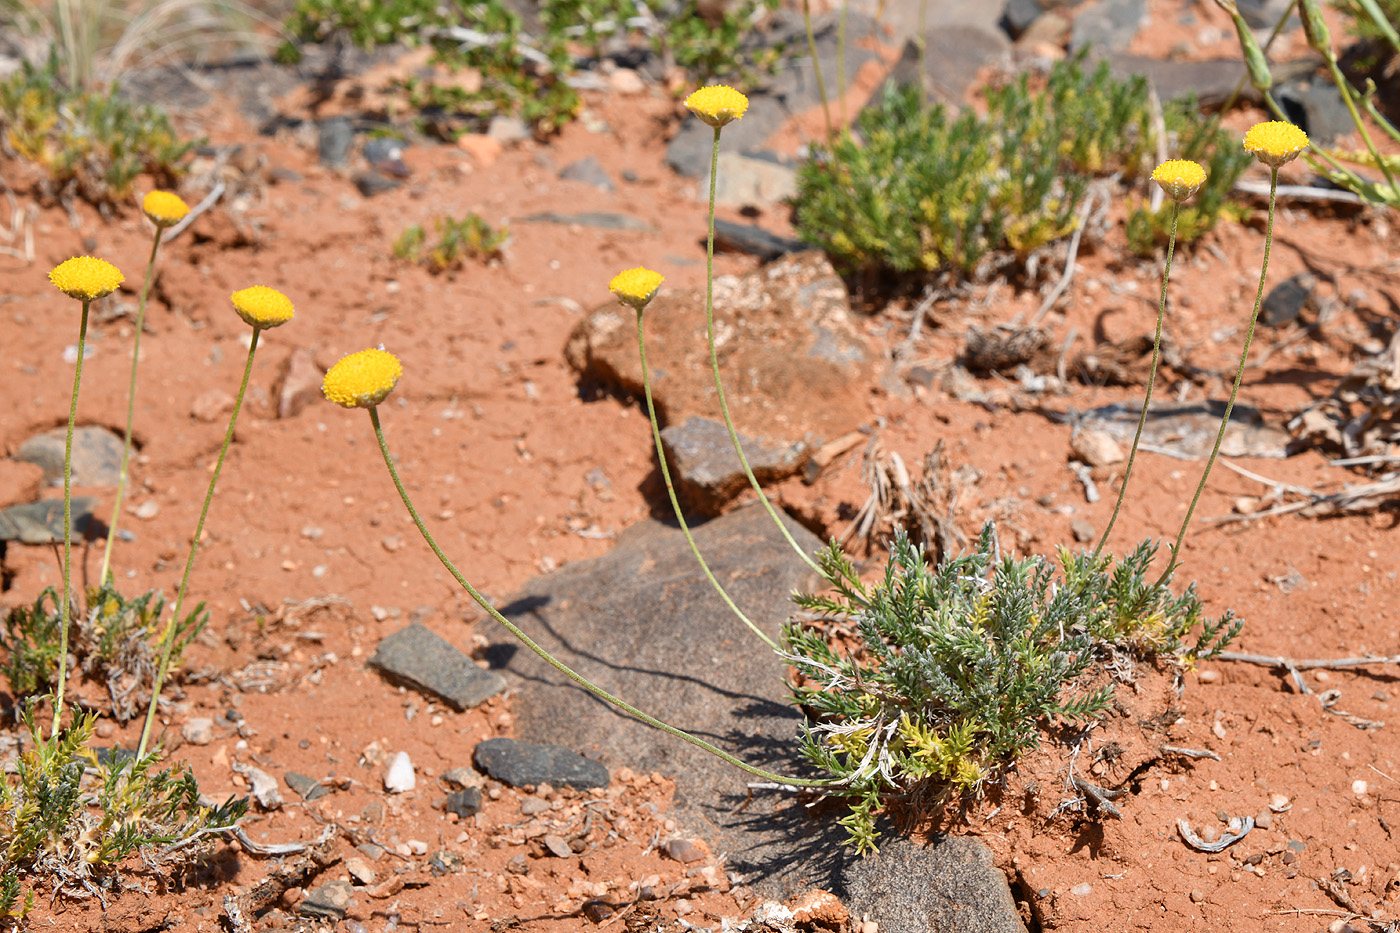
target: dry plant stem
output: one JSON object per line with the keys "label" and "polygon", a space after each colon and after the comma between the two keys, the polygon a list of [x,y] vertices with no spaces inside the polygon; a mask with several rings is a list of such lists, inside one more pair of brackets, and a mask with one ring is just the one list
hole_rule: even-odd
{"label": "dry plant stem", "polygon": [[60,646],[54,712],[51,737],[56,739],[59,732],[66,683],[68,642],[72,596],[71,587],[71,550],[72,538],[71,515],[71,466],[73,438],[89,315],[90,300],[83,300],[82,306],[75,372],[66,436],[64,464],[63,531],[63,592],[60,607]]}
{"label": "dry plant stem", "polygon": [[175,633],[175,627],[180,615],[206,519],[223,465],[234,434],[236,422],[248,384],[261,329],[254,326],[242,379],[220,453],[213,472],[194,533],[182,578],[171,615],[167,622],[161,637],[162,645],[161,655],[152,689],[152,694],[137,753],[138,759],[145,754],[156,714],[161,689],[168,671]]}
{"label": "dry plant stem", "polygon": [[1168,285],[1174,251],[1174,245],[1179,216],[1180,202],[1174,199],[1171,230],[1162,283],[1150,369],[1142,408],[1116,503],[1108,523],[1093,553],[1095,559],[1099,556],[1111,534],[1123,504],[1148,414],[1159,363],[1163,322],[1167,303]]}
{"label": "dry plant stem", "polygon": [[805,787],[834,787],[835,782],[825,780],[790,778],[757,768],[690,734],[650,716],[593,684],[556,659],[498,611],[462,574],[441,549],[416,510],[398,474],[384,436],[376,407],[369,407],[369,414],[383,458],[399,495],[421,535],[444,567],[482,609],[546,663],[595,696],[619,708],[649,725],[704,750],[749,773],[784,784]]}
{"label": "dry plant stem", "polygon": [[847,111],[846,98],[848,91],[848,83],[846,53],[846,46],[849,6],[849,0],[842,0],[838,23],[837,44],[838,92],[840,126],[844,133],[849,125]]}
{"label": "dry plant stem", "polygon": [[708,220],[706,293],[705,308],[711,367],[719,404],[730,439],[743,470],[757,496],[789,544],[811,569],[824,579],[825,575],[813,559],[797,543],[779,517],[755,476],[744,453],[730,414],[720,375],[717,357],[713,308],[716,177],[721,128],[715,127],[710,172]]}
{"label": "dry plant stem", "polygon": [[1272,234],[1275,215],[1278,167],[1271,167],[1271,185],[1267,219],[1265,243],[1260,276],[1254,306],[1229,399],[1212,450],[1174,544],[1171,548],[1171,556],[1167,567],[1153,586],[1160,587],[1167,581],[1180,563],[1181,551],[1186,533],[1221,447],[1245,370],[1253,334],[1261,308],[1272,241]]}
{"label": "dry plant stem", "polygon": [[134,401],[136,392],[140,345],[148,296],[164,228],[157,226],[140,297],[136,319],[129,384],[127,417],[123,451],[120,463],[119,482],[115,495],[111,521],[109,525],[99,579],[99,585],[104,585],[108,582],[113,545],[116,538],[123,496],[128,480],[129,455],[131,450],[134,415]]}
{"label": "dry plant stem", "polygon": [[636,313],[640,364],[649,419],[661,473],[678,523],[694,556],[706,577],[725,603],[741,621],[774,651],[779,653],[780,647],[739,609],[727,592],[713,574],[695,542],[682,511],[669,469],[654,408],[644,341],[643,312],[639,309]]}
{"label": "dry plant stem", "polygon": [[[834,141],[834,134],[828,98],[820,65],[817,54],[809,0],[803,0],[803,14],[806,36],[819,96],[822,105],[827,139],[829,144]],[[711,176],[711,188],[713,193],[714,167],[712,163]],[[716,128],[716,148],[718,144],[719,129]]]}
{"label": "dry plant stem", "polygon": [[1293,659],[1281,656],[1269,656],[1225,651],[1214,656],[1219,660],[1253,664],[1270,667],[1281,667],[1298,670],[1321,669],[1341,669],[1379,664],[1400,664],[1400,655],[1360,657],[1333,659]]}

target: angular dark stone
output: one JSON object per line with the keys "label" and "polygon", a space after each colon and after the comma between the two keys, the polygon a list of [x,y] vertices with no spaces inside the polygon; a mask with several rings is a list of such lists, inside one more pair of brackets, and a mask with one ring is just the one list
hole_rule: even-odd
{"label": "angular dark stone", "polygon": [[631,232],[652,233],[658,232],[653,226],[632,216],[618,213],[597,211],[588,211],[576,213],[564,213],[549,211],[524,216],[521,220],[525,222],[541,222],[568,225],[575,225],[600,229]]}
{"label": "angular dark stone", "polygon": [[[71,481],[73,486],[114,486],[120,481],[120,462],[124,444],[121,437],[101,426],[79,426],[74,429],[71,466]],[[67,428],[56,428],[30,438],[22,443],[14,455],[14,459],[36,464],[44,470],[44,482],[50,485],[62,485]]]}
{"label": "angular dark stone", "polygon": [[369,663],[391,678],[441,698],[459,712],[471,708],[505,689],[505,682],[499,674],[481,668],[449,643],[422,625],[413,624],[382,639]]}
{"label": "angular dark stone", "polygon": [[[938,29],[930,29],[926,35],[926,51],[922,57],[926,70],[922,78],[922,88],[933,98],[958,107],[963,105],[965,95],[975,81],[979,70],[998,61],[1008,52],[1010,45],[1003,33],[974,25],[956,24]],[[889,74],[887,83],[920,86],[919,62],[921,57],[917,43],[911,39],[906,43],[899,60]],[[871,104],[878,102],[885,92],[883,85],[871,98]]]}
{"label": "angular dark stone", "polygon": [[574,161],[559,171],[558,176],[561,180],[580,182],[610,193],[616,189],[611,177],[595,157],[591,155],[581,159]]}
{"label": "angular dark stone", "polygon": [[1018,39],[1046,10],[1038,0],[1007,0],[1000,23],[1012,39]]}
{"label": "angular dark stone", "polygon": [[475,764],[490,776],[514,787],[531,786],[546,784],[582,789],[607,786],[610,780],[608,769],[600,763],[590,760],[563,746],[524,742],[508,738],[493,738],[478,743],[474,755]]}
{"label": "angular dark stone", "polygon": [[852,915],[877,922],[881,930],[897,930],[901,933],[942,933],[953,929],[963,933],[1026,933],[1004,874],[996,868],[991,851],[978,839],[955,836],[937,836],[928,845],[917,845],[903,838],[883,843],[878,853],[848,861],[842,876],[845,903]]}
{"label": "angular dark stone", "polygon": [[[727,430],[723,423],[707,418],[691,417],[681,424],[669,426],[660,433],[677,488],[687,504],[702,515],[717,515],[725,505],[750,487]],[[747,461],[760,483],[777,481],[799,472],[810,453],[809,445],[800,441],[792,445],[776,444],[742,435],[740,439]]]}
{"label": "angular dark stone", "polygon": [[368,198],[400,187],[402,182],[386,176],[375,170],[356,173],[354,180],[354,184],[362,196]]}
{"label": "angular dark stone", "polygon": [[767,262],[788,254],[802,252],[810,247],[799,240],[779,236],[752,224],[746,224],[715,218],[715,240],[716,250],[730,250],[757,256],[761,260]]}
{"label": "angular dark stone", "polygon": [[306,892],[306,897],[296,909],[304,916],[325,918],[338,921],[343,919],[354,900],[354,890],[350,882],[345,880],[336,880],[312,888]]}
{"label": "angular dark stone", "polygon": [[[63,541],[63,504],[61,499],[49,499],[9,507],[0,511],[0,540],[39,545],[55,543]],[[71,502],[71,529],[74,537],[99,536],[105,526],[93,513],[99,501],[94,497],[74,497]]]}
{"label": "angular dark stone", "polygon": [[355,133],[352,119],[343,115],[324,119],[318,123],[318,157],[320,164],[329,167],[339,167],[346,164]]}
{"label": "angular dark stone", "polygon": [[1319,79],[1314,81],[1304,80],[1274,85],[1275,97],[1289,120],[1303,130],[1315,145],[1329,145],[1340,137],[1356,130],[1340,92],[1330,81]]}
{"label": "angular dark stone", "polygon": [[483,804],[482,792],[480,787],[469,787],[448,795],[443,806],[444,811],[453,813],[463,818],[479,813]]}
{"label": "angular dark stone", "polygon": [[308,802],[313,801],[330,793],[330,789],[314,779],[302,774],[288,771],[284,775],[284,782],[304,800]]}
{"label": "angular dark stone", "polygon": [[1298,319],[1318,284],[1317,278],[1312,274],[1304,272],[1295,275],[1274,286],[1264,300],[1259,317],[1260,323],[1270,327],[1279,327]]}
{"label": "angular dark stone", "polygon": [[[577,562],[528,582],[503,610],[555,656],[588,679],[661,720],[687,730],[752,763],[787,774],[809,774],[798,759],[797,739],[803,719],[785,694],[785,663],[728,611],[697,565],[679,529],[649,520],[626,529],[611,552],[595,559]],[[730,868],[745,873],[765,896],[784,898],[813,886],[832,890],[834,866],[841,860],[843,831],[827,814],[815,816],[790,794],[751,794],[747,786],[753,777],[703,751],[601,703],[512,641],[488,648],[492,662],[508,669],[521,693],[514,709],[516,736],[531,741],[567,743],[610,766],[662,772],[678,782],[672,814],[687,838],[705,838],[713,852],[728,851]],[[716,577],[759,628],[772,637],[793,609],[788,593],[815,588],[816,580],[760,506],[736,510],[693,528],[694,538]],[[803,550],[816,551],[821,541],[786,516],[785,524]]]}

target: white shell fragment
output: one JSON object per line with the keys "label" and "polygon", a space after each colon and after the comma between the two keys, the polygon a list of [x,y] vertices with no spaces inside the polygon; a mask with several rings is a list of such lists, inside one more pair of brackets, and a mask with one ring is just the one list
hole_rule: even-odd
{"label": "white shell fragment", "polygon": [[416,785],[416,779],[412,763],[407,753],[400,750],[393,758],[384,778],[385,789],[390,793],[402,793],[413,790]]}

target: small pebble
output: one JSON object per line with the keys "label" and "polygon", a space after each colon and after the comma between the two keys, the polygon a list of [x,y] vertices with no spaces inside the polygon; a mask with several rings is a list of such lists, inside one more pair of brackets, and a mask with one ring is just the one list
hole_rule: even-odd
{"label": "small pebble", "polygon": [[1259,812],[1255,819],[1255,824],[1257,828],[1264,830],[1269,830],[1272,826],[1272,812],[1266,808]]}
{"label": "small pebble", "polygon": [[1314,674],[1316,681],[1320,683],[1325,683],[1330,682],[1331,676],[1329,672],[1325,670],[1317,670]]}
{"label": "small pebble", "polygon": [[186,741],[193,745],[201,746],[210,744],[214,737],[214,730],[213,719],[206,717],[196,717],[184,723],[181,729],[181,735]]}
{"label": "small pebble", "polygon": [[1200,903],[1205,900],[1205,896],[1203,892],[1199,890],[1192,890],[1189,895],[1192,902],[1196,903]]}
{"label": "small pebble", "polygon": [[1368,783],[1364,780],[1355,780],[1351,786],[1352,792],[1357,795],[1363,795],[1367,793],[1368,789]]}
{"label": "small pebble", "polygon": [[1219,681],[1221,676],[1219,671],[1214,669],[1204,669],[1199,672],[1198,678],[1201,683],[1214,683]]}
{"label": "small pebble", "polygon": [[402,793],[413,790],[416,785],[416,779],[412,763],[407,753],[400,750],[394,757],[385,775],[384,780],[385,789],[391,793]]}
{"label": "small pebble", "polygon": [[152,520],[158,516],[160,509],[158,502],[152,499],[142,503],[132,512],[138,519],[145,520]]}
{"label": "small pebble", "polygon": [[1086,882],[1074,886],[1070,890],[1070,894],[1077,896],[1086,896],[1090,894],[1092,890],[1092,888],[1090,884]]}
{"label": "small pebble", "polygon": [[1292,808],[1289,798],[1285,795],[1276,793],[1271,795],[1269,805],[1270,809],[1275,812],[1284,812]]}
{"label": "small pebble", "polygon": [[411,839],[406,842],[411,855],[422,856],[426,854],[428,850],[426,842],[419,840]]}

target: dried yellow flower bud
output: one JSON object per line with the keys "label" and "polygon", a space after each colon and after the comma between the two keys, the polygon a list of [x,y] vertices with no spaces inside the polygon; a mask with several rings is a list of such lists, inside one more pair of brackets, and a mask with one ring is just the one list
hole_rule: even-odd
{"label": "dried yellow flower bud", "polygon": [[144,197],[142,209],[144,213],[156,226],[161,228],[173,226],[188,215],[190,208],[178,195],[165,191],[157,190],[149,193]]}
{"label": "dried yellow flower bud", "polygon": [[1279,121],[1258,123],[1247,131],[1243,143],[1244,148],[1254,154],[1259,161],[1275,169],[1291,161],[1310,144],[1307,135],[1295,125]]}
{"label": "dried yellow flower bud", "polygon": [[704,87],[690,94],[685,101],[685,106],[698,117],[711,126],[718,128],[743,117],[748,107],[748,98],[733,88],[723,85],[713,85]]}
{"label": "dried yellow flower bud", "polygon": [[403,371],[400,361],[392,354],[382,349],[371,348],[347,355],[330,368],[323,381],[323,394],[329,401],[346,408],[371,408],[382,402],[394,388]]}
{"label": "dried yellow flower bud", "polygon": [[73,298],[84,301],[91,301],[108,295],[117,289],[124,280],[123,274],[113,265],[103,260],[88,256],[69,258],[49,272],[50,281],[61,291]]}
{"label": "dried yellow flower bud", "polygon": [[637,267],[620,272],[610,281],[609,288],[622,304],[628,305],[640,313],[655,296],[664,278],[658,273],[643,267]]}
{"label": "dried yellow flower bud", "polygon": [[1194,161],[1184,160],[1169,160],[1160,164],[1152,174],[1152,178],[1174,201],[1181,202],[1195,194],[1205,182],[1207,177],[1203,167]]}
{"label": "dried yellow flower bud", "polygon": [[250,325],[258,328],[265,329],[281,325],[292,319],[294,311],[291,301],[279,291],[265,286],[253,286],[234,293],[231,297],[234,308],[241,318]]}

